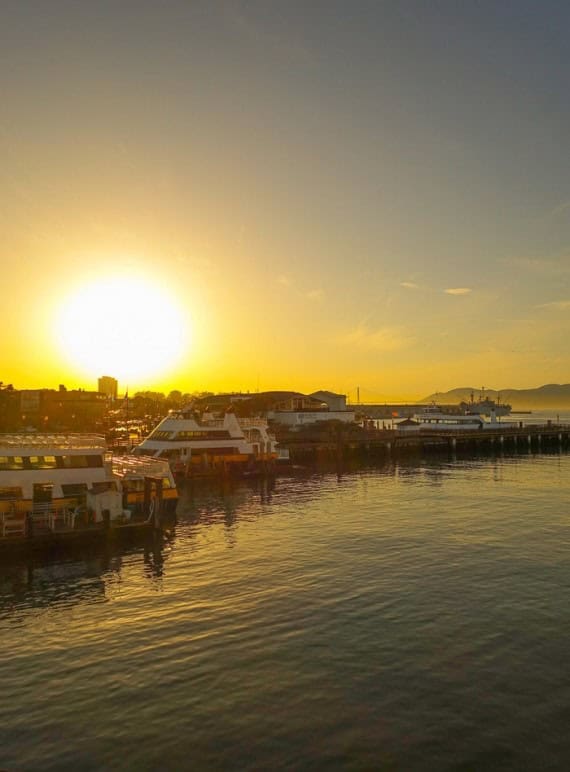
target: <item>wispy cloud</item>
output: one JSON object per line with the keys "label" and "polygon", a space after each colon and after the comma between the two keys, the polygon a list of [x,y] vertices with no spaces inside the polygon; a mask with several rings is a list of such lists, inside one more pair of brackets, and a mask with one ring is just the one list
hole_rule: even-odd
{"label": "wispy cloud", "polygon": [[390,352],[407,348],[413,344],[414,340],[402,327],[384,327],[375,329],[371,329],[365,325],[359,325],[359,326],[341,336],[339,340],[342,344],[356,347],[360,349]]}
{"label": "wispy cloud", "polygon": [[569,211],[570,211],[570,199],[562,202],[551,210],[548,214],[548,216],[554,218]]}
{"label": "wispy cloud", "polygon": [[303,298],[312,302],[319,302],[323,300],[325,296],[325,291],[321,288],[313,288],[308,290],[297,285],[294,280],[287,275],[283,274],[276,277],[277,283],[283,287],[289,289],[289,291],[300,298]]}
{"label": "wispy cloud", "polygon": [[553,301],[541,304],[536,305],[535,308],[539,309],[562,310],[570,309],[570,300],[560,300],[558,301]]}
{"label": "wispy cloud", "polygon": [[403,281],[404,282],[400,282],[400,286],[404,288],[413,290],[420,289],[420,286],[416,283],[415,282]]}
{"label": "wispy cloud", "polygon": [[462,287],[456,288],[447,288],[443,291],[447,294],[455,296],[459,296],[466,295],[472,292],[472,288]]}

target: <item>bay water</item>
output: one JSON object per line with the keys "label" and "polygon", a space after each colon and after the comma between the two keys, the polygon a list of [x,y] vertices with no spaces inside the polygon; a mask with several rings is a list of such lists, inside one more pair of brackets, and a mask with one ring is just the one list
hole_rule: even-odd
{"label": "bay water", "polygon": [[339,475],[336,471],[295,473],[274,480],[187,486],[181,490],[177,525],[162,541],[50,559],[3,560],[0,570],[0,768],[8,770],[347,769],[566,769],[570,764],[570,677],[570,457],[563,451],[550,454],[389,462]]}

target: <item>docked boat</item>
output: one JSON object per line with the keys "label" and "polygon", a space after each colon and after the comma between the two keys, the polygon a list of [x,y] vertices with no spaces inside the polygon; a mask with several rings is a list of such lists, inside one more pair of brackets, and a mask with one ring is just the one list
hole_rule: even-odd
{"label": "docked boat", "polygon": [[457,413],[446,413],[437,405],[431,405],[418,412],[411,417],[399,422],[395,425],[396,431],[403,432],[420,432],[433,431],[437,432],[466,431],[476,431],[483,428],[486,422],[481,416],[473,415],[461,415]]}
{"label": "docked boat", "polygon": [[501,423],[495,414],[491,413],[490,419],[486,420],[483,415],[470,413],[462,414],[444,412],[438,405],[431,405],[414,415],[412,421],[402,422],[396,427],[407,431],[414,430],[428,432],[453,432],[487,430],[496,430],[503,426],[511,426],[509,422]]}
{"label": "docked boat", "polygon": [[184,475],[205,474],[217,471],[230,471],[234,469],[251,470],[261,465],[275,461],[278,457],[276,440],[269,430],[266,419],[239,417],[231,410],[220,413],[202,412],[190,408],[178,411],[171,411],[157,426],[146,439],[133,450],[136,456],[151,456],[156,459],[167,460],[175,473]]}
{"label": "docked boat", "polygon": [[0,537],[25,536],[32,523],[36,530],[54,532],[74,529],[106,522],[110,524],[130,523],[154,510],[158,499],[162,513],[175,512],[177,498],[176,485],[168,464],[157,459],[143,459],[130,457],[112,458],[103,437],[91,434],[55,434],[28,433],[0,435]]}
{"label": "docked boat", "polygon": [[461,431],[474,431],[483,429],[486,422],[480,415],[444,413],[438,405],[432,405],[414,415],[413,419],[417,426],[419,431],[434,431],[438,432]]}
{"label": "docked boat", "polygon": [[462,401],[459,406],[464,413],[475,415],[481,415],[489,417],[495,416],[500,417],[506,416],[510,414],[512,409],[512,405],[505,403],[501,403],[499,399],[496,401],[480,395],[478,400],[475,400],[473,391],[468,401]]}

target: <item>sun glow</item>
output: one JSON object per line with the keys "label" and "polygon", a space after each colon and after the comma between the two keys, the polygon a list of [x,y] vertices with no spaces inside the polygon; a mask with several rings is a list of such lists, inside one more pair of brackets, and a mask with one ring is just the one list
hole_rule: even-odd
{"label": "sun glow", "polygon": [[121,276],[92,282],[76,290],[65,300],[56,320],[56,336],[61,351],[70,364],[92,379],[103,374],[108,374],[118,378],[122,383],[143,385],[156,380],[175,368],[189,343],[189,321],[173,296],[157,285],[140,277]]}

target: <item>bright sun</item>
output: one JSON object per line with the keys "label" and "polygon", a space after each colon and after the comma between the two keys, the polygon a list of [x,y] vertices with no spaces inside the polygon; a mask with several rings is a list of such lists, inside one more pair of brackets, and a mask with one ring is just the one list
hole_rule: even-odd
{"label": "bright sun", "polygon": [[124,384],[133,383],[144,385],[145,380],[152,381],[175,367],[189,342],[189,321],[176,302],[175,298],[153,283],[142,278],[122,276],[91,282],[69,296],[63,304],[57,320],[56,331],[59,346],[70,363],[92,378],[105,374],[116,377]]}

